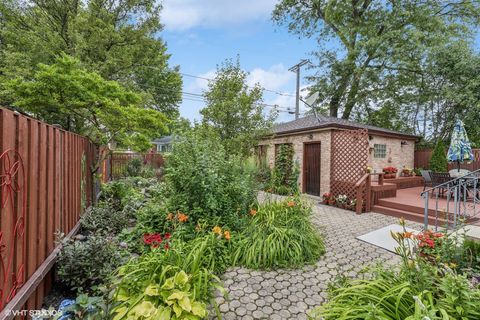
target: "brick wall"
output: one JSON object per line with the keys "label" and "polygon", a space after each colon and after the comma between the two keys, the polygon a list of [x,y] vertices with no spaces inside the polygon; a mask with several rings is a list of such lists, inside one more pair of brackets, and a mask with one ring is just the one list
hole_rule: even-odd
{"label": "brick wall", "polygon": [[[373,139],[370,140],[369,161],[369,166],[373,168],[375,172],[382,172],[382,168],[390,166],[395,167],[399,170],[398,175],[400,174],[401,169],[405,167],[410,168],[414,168],[414,154],[415,142],[411,140],[407,140],[398,138],[370,135]],[[373,151],[374,144],[386,144],[386,158],[374,158],[374,149]],[[407,145],[401,145],[401,141],[406,141]]]}
{"label": "brick wall", "polygon": [[[268,145],[267,150],[267,162],[272,169],[274,167],[275,159],[275,144],[292,143],[294,148],[295,153],[294,160],[298,162],[300,169],[299,185],[301,191],[303,188],[302,184],[303,162],[303,142],[321,142],[321,161],[320,194],[322,194],[329,191],[330,187],[330,176],[331,134],[331,130],[326,130],[309,133],[305,133],[287,136],[285,137],[277,137],[270,140],[264,140],[259,144]],[[312,137],[309,137],[311,133]]]}

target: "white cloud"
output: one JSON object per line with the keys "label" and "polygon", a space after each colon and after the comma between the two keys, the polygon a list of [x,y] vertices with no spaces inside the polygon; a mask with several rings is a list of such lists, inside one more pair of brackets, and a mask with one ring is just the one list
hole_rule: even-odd
{"label": "white cloud", "polygon": [[208,83],[210,82],[206,79],[213,79],[215,76],[216,71],[217,70],[213,69],[204,73],[196,75],[199,78],[194,78],[194,80],[186,87],[188,92],[197,93],[201,93],[208,88]]}
{"label": "white cloud", "polygon": [[283,64],[278,64],[271,67],[267,70],[260,68],[256,68],[251,71],[248,77],[247,81],[248,85],[252,86],[258,83],[263,87],[272,90],[278,90],[284,86],[288,83],[295,77],[294,73],[290,72]]}
{"label": "white cloud", "polygon": [[219,26],[235,24],[247,21],[254,21],[261,18],[269,17],[274,7],[278,0],[244,0],[240,1],[236,0],[167,0],[163,1],[162,20],[168,30],[184,30],[199,26]]}

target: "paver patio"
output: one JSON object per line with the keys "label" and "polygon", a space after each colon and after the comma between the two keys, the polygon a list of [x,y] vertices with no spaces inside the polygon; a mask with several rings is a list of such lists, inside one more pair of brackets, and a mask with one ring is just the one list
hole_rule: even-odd
{"label": "paver patio", "polygon": [[[353,212],[322,205],[314,205],[313,223],[318,226],[325,238],[326,254],[314,265],[294,270],[259,271],[242,268],[231,268],[222,277],[224,284],[229,296],[227,301],[222,297],[216,297],[223,319],[307,319],[306,312],[326,301],[328,283],[338,275],[342,273],[350,277],[356,277],[359,271],[366,266],[382,260],[390,264],[398,264],[399,258],[395,254],[383,249],[356,239],[360,235],[399,222],[396,218],[375,213],[365,213],[361,215],[357,215]],[[420,230],[422,225],[412,222],[406,222],[407,226]]]}

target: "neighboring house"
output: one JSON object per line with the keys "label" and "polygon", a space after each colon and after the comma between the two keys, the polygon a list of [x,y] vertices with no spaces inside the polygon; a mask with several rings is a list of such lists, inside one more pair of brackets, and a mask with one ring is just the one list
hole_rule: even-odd
{"label": "neighboring house", "polygon": [[[273,135],[267,137],[259,142],[258,153],[261,162],[265,162],[272,168],[275,164],[275,157],[280,144],[293,144],[295,154],[294,159],[300,166],[300,176],[299,181],[302,192],[318,196],[330,191],[332,185],[340,183],[353,183],[365,172],[367,166],[371,167],[375,172],[381,172],[384,167],[397,167],[400,173],[402,168],[413,168],[415,143],[419,137],[382,128],[357,123],[337,118],[321,116],[317,117],[312,115],[292,121],[276,125],[273,130]],[[352,139],[345,138],[346,130],[356,130],[359,134],[358,139],[363,139],[360,144],[355,145],[356,136],[352,135]],[[354,171],[354,174],[344,173],[339,172],[331,173],[333,167],[338,171]],[[352,181],[346,181],[351,177]]]}
{"label": "neighboring house", "polygon": [[157,152],[162,153],[166,152],[170,152],[172,147],[172,136],[165,136],[160,138],[159,138],[152,141],[152,143],[155,147]]}

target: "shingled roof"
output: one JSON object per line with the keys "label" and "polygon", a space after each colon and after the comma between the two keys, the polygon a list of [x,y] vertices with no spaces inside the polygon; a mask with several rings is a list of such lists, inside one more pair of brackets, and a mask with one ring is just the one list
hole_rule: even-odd
{"label": "shingled roof", "polygon": [[362,129],[368,129],[369,132],[402,137],[412,139],[418,139],[419,136],[412,135],[379,127],[367,125],[339,118],[324,116],[318,116],[310,115],[293,121],[282,123],[276,125],[273,130],[274,134],[281,135],[324,128]]}

